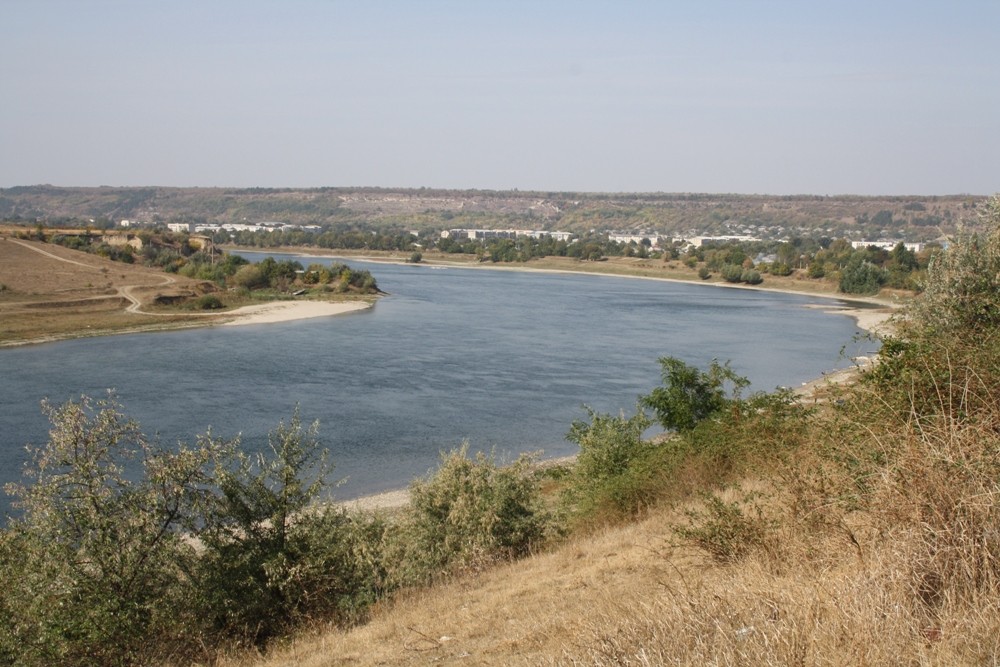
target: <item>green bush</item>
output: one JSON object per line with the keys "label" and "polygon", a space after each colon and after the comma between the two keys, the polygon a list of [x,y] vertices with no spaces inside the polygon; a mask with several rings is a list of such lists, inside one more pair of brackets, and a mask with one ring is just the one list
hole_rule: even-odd
{"label": "green bush", "polygon": [[165,452],[151,445],[112,397],[96,403],[85,397],[79,402],[45,409],[53,424],[49,442],[34,451],[25,484],[8,485],[23,513],[0,536],[0,664],[118,665],[206,661],[223,645],[233,642],[263,647],[267,640],[315,619],[346,625],[363,618],[369,606],[386,592],[382,556],[387,525],[380,517],[348,514],[331,506],[312,506],[330,470],[316,436],[316,426],[304,430],[297,415],[271,433],[268,453],[252,457],[237,453],[238,442],[201,437],[194,446]]}
{"label": "green bush", "polygon": [[1000,195],[996,195],[987,202],[981,215],[983,224],[989,230],[982,236],[961,237],[955,240],[945,252],[935,255],[928,266],[923,295],[910,310],[910,316],[917,326],[928,329],[932,335],[963,329],[975,329],[1000,325],[1000,216]]}
{"label": "green bush", "polygon": [[742,266],[738,264],[723,264],[720,270],[720,274],[725,281],[733,283],[741,282],[744,270]]}
{"label": "green bush", "polygon": [[704,497],[705,506],[703,510],[691,510],[686,513],[689,522],[688,526],[675,528],[675,533],[682,538],[690,541],[705,551],[715,560],[722,563],[729,563],[737,561],[755,549],[764,546],[770,524],[764,517],[762,509],[751,494],[744,494],[741,501],[726,502],[714,493],[706,493]]}
{"label": "green bush", "polygon": [[[214,632],[259,646],[292,628],[302,618],[334,612],[349,618],[361,604],[358,599],[373,599],[378,584],[361,576],[350,554],[362,547],[353,539],[365,533],[356,521],[329,508],[310,509],[331,470],[317,436],[318,423],[304,429],[296,411],[288,425],[281,423],[269,436],[267,450],[254,456],[238,453],[234,465],[218,469],[216,479],[221,492],[201,536],[205,549],[198,570],[203,601]],[[336,564],[337,570],[328,571],[326,565]]]}
{"label": "green bush", "polygon": [[699,268],[698,273],[699,279],[706,280],[711,277],[711,271],[706,267],[704,266]]}
{"label": "green bush", "polygon": [[419,584],[462,570],[475,569],[493,562],[522,557],[545,539],[549,515],[542,506],[539,481],[534,472],[534,457],[524,455],[511,465],[499,466],[493,457],[478,453],[474,459],[468,458],[468,444],[443,455],[439,469],[431,476],[411,484],[411,500],[402,517],[394,542],[391,563],[393,581],[398,584]]}
{"label": "green bush", "polygon": [[248,290],[253,290],[268,286],[268,278],[259,265],[254,264],[241,266],[231,278],[231,283],[238,288],[244,288]]}
{"label": "green bush", "polygon": [[212,294],[206,294],[199,297],[195,300],[195,308],[201,310],[205,310],[220,309],[224,307],[224,305],[216,295]]}
{"label": "green bush", "polygon": [[[639,397],[640,406],[654,411],[660,424],[667,430],[690,431],[701,421],[718,413],[739,397],[740,391],[749,385],[749,380],[734,373],[728,362],[722,366],[714,359],[706,373],[673,357],[663,357],[658,360],[661,366],[663,386],[655,388],[650,394]],[[726,384],[732,387],[732,398],[727,397]]]}
{"label": "green bush", "polygon": [[563,498],[570,512],[580,519],[613,518],[635,514],[650,503],[650,486],[654,476],[654,469],[646,464],[654,446],[643,438],[643,434],[652,423],[641,410],[630,416],[601,414],[588,409],[589,421],[575,421],[566,438],[580,446],[580,450]]}
{"label": "green bush", "polygon": [[854,254],[841,272],[839,287],[841,292],[849,294],[870,295],[877,294],[888,278],[887,272],[880,267],[876,266],[859,254]]}
{"label": "green bush", "polygon": [[190,575],[198,556],[191,542],[182,538],[183,532],[195,530],[210,478],[209,463],[226,452],[227,444],[203,438],[194,449],[183,446],[172,452],[161,451],[148,442],[135,422],[126,418],[112,397],[94,402],[84,396],[79,403],[70,402],[58,408],[45,404],[44,409],[52,424],[49,442],[35,450],[26,472],[30,483],[7,486],[23,513],[4,536],[2,607],[8,612],[0,630],[0,654],[16,652],[18,664],[96,665],[150,663],[168,654],[188,655],[197,650],[197,627],[188,602],[195,590]]}

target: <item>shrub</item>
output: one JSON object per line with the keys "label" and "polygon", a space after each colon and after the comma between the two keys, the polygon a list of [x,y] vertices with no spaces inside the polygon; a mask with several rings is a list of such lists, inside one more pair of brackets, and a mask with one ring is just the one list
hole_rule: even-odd
{"label": "shrub", "polygon": [[317,619],[344,625],[358,621],[386,589],[382,553],[387,525],[380,517],[349,514],[330,506],[310,507],[330,470],[313,428],[302,428],[297,412],[287,426],[282,423],[269,437],[269,452],[252,457],[236,453],[237,441],[223,442],[204,435],[195,445],[166,452],[150,445],[135,422],[126,418],[112,398],[95,403],[87,398],[58,407],[44,406],[53,424],[49,442],[36,450],[26,474],[32,483],[9,485],[25,514],[0,534],[0,662],[30,665],[107,665],[188,663],[209,660],[225,641],[263,646],[269,638],[289,631],[305,621]]}
{"label": "shrub", "polygon": [[720,274],[723,279],[729,282],[736,283],[741,282],[744,270],[742,266],[738,264],[725,264],[721,267]]}
{"label": "shrub", "polygon": [[475,569],[491,562],[517,558],[525,555],[545,538],[548,516],[541,504],[539,481],[533,471],[534,457],[524,455],[511,465],[499,466],[493,457],[478,453],[474,459],[468,458],[468,444],[443,456],[439,468],[431,477],[412,483],[410,504],[404,513],[395,542],[391,564],[393,581],[399,584],[421,583],[465,569]]}
{"label": "shrub", "polygon": [[854,254],[840,274],[839,289],[842,293],[866,295],[877,294],[888,278],[887,271],[873,264],[859,254]]}
{"label": "shrub", "polygon": [[224,305],[217,296],[210,294],[206,294],[199,297],[195,301],[195,308],[201,310],[222,309]]}
{"label": "shrub", "polygon": [[32,483],[7,486],[24,513],[4,536],[2,608],[8,612],[3,624],[0,653],[16,651],[18,664],[64,664],[68,665],[152,663],[165,654],[189,654],[196,649],[196,620],[188,603],[194,592],[190,576],[197,554],[189,541],[182,539],[182,531],[196,529],[198,509],[206,498],[209,462],[226,451],[228,444],[204,439],[195,447],[166,453],[151,445],[112,397],[95,403],[86,397],[59,407],[43,405],[52,425],[49,442],[35,450],[25,473]]}
{"label": "shrub", "polygon": [[689,522],[688,526],[675,528],[674,532],[682,538],[690,541],[705,551],[715,560],[722,563],[731,563],[737,561],[755,549],[764,545],[770,522],[765,519],[760,505],[755,502],[753,494],[744,494],[740,501],[726,502],[714,493],[707,493],[703,495],[705,505],[703,510],[690,510],[685,513]]}
{"label": "shrub", "polygon": [[704,266],[699,268],[698,273],[699,279],[706,280],[711,277],[711,271],[706,267]]}
{"label": "shrub", "polygon": [[[706,373],[673,357],[663,357],[659,361],[664,385],[653,390],[650,394],[640,397],[639,405],[654,411],[660,424],[667,430],[686,431],[693,429],[699,422],[721,411],[733,400],[738,400],[740,391],[749,385],[749,380],[734,373],[728,362],[722,366],[714,359]],[[726,398],[726,383],[732,386],[733,399]]]}
{"label": "shrub", "polygon": [[922,297],[909,312],[918,325],[936,333],[980,327],[994,327],[1000,324],[1000,250],[1000,195],[996,195],[988,201],[981,215],[988,232],[983,237],[973,236],[956,239],[946,252],[935,255],[928,266],[926,283]]}
{"label": "shrub", "polygon": [[579,518],[619,517],[635,514],[650,503],[651,469],[644,464],[654,446],[641,437],[652,422],[641,410],[630,416],[601,414],[588,409],[589,421],[575,421],[566,438],[580,446],[572,477],[564,495],[564,500],[569,506],[569,510]]}
{"label": "shrub", "polygon": [[745,283],[753,285],[759,284],[763,282],[763,279],[759,271],[752,269],[745,269],[741,274],[740,280]]}
{"label": "shrub", "polygon": [[267,276],[258,264],[241,266],[231,278],[231,282],[234,286],[250,290],[262,288],[268,286],[269,282]]}
{"label": "shrub", "polygon": [[312,583],[307,573],[324,575],[311,567],[310,559],[317,555],[320,559],[335,558],[330,554],[312,555],[303,546],[316,542],[316,533],[327,533],[328,549],[335,549],[336,540],[328,533],[340,520],[325,510],[312,515],[305,509],[322,489],[329,470],[326,453],[317,439],[318,423],[304,430],[297,411],[287,426],[283,422],[269,435],[267,451],[252,457],[241,453],[236,456],[235,465],[218,469],[216,476],[221,493],[202,533],[206,551],[201,560],[199,574],[205,595],[205,605],[215,631],[259,646],[292,626],[297,618],[312,612],[309,589]]}

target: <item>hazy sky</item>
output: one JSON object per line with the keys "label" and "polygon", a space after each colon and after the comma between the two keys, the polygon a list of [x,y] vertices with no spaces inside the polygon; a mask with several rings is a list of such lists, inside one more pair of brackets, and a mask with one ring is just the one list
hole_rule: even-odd
{"label": "hazy sky", "polygon": [[989,194],[1000,191],[1000,0],[837,0],[544,1],[210,0],[0,0],[0,185],[331,186],[388,186],[541,190],[847,194]]}

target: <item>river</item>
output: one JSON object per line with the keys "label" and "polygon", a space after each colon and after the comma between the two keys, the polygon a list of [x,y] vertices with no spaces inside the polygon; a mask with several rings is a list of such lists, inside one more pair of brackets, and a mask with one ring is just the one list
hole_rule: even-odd
{"label": "river", "polygon": [[[348,262],[371,271],[387,295],[370,310],[344,316],[281,323],[109,336],[0,350],[0,483],[19,479],[26,457],[25,444],[45,442],[48,425],[40,410],[41,398],[61,402],[114,389],[125,410],[164,445],[191,440],[211,427],[214,436],[241,436],[245,448],[260,449],[279,420],[287,420],[298,405],[304,422],[320,421],[320,435],[336,467],[333,478],[345,480],[333,493],[343,499],[400,487],[434,467],[440,452],[469,441],[471,448],[510,457],[524,451],[540,451],[548,458],[576,452],[564,436],[573,420],[585,417],[584,404],[604,412],[634,409],[637,397],[660,383],[657,358],[667,354],[704,367],[714,358],[727,360],[759,390],[795,385],[851,363],[849,356],[874,352],[876,343],[857,339],[858,330],[852,319],[805,306],[824,300],[760,290],[743,290],[616,277]],[[332,260],[299,257],[303,264]],[[7,498],[0,498],[0,512],[7,512]],[[253,260],[266,256],[244,253]]]}

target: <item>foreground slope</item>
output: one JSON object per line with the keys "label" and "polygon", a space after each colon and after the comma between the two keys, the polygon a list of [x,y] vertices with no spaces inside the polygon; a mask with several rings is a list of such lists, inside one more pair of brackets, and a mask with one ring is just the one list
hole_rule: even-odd
{"label": "foreground slope", "polygon": [[[675,468],[664,484],[674,487],[636,521],[580,533],[547,553],[405,596],[379,609],[364,627],[299,636],[266,661],[236,660],[231,664],[364,665],[468,664],[485,665],[644,665],[687,664],[892,665],[1000,665],[1000,400],[1000,199],[993,199],[990,235],[958,241],[931,269],[926,292],[896,323],[896,334],[885,339],[880,363],[864,372],[853,386],[828,388],[808,404],[806,418],[755,431],[740,430],[763,415],[721,416],[692,441],[693,460]],[[733,435],[751,436],[734,448]]]}

